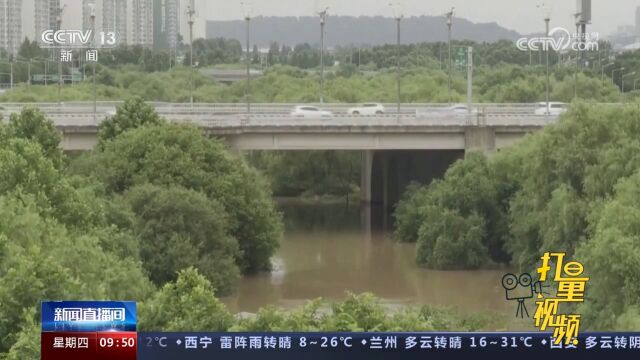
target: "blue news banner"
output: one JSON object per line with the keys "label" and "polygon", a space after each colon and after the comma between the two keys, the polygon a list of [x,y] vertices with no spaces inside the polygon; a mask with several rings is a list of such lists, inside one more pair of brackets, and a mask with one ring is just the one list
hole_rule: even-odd
{"label": "blue news banner", "polygon": [[347,359],[351,360],[390,359],[471,359],[480,358],[520,360],[524,358],[551,359],[584,359],[609,357],[613,359],[640,359],[640,333],[587,333],[579,335],[579,342],[576,346],[554,345],[551,333],[532,333],[138,333],[138,360],[161,360],[262,359],[284,360],[289,359]]}

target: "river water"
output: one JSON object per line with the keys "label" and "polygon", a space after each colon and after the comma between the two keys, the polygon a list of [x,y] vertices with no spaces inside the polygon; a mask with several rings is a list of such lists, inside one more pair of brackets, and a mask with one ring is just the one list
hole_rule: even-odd
{"label": "river water", "polygon": [[440,305],[452,305],[464,312],[480,312],[491,311],[503,313],[515,311],[514,304],[506,302],[501,280],[506,270],[452,271],[436,271],[419,268],[415,262],[415,244],[406,244],[395,242],[388,231],[372,229],[367,225],[371,223],[365,215],[369,210],[341,203],[335,204],[306,204],[299,201],[280,201],[279,206],[284,215],[285,233],[279,250],[272,260],[274,269],[270,272],[244,277],[235,293],[223,300],[232,312],[253,312],[266,305],[274,305],[285,308],[295,307],[303,304],[308,300],[320,297],[332,300],[344,299],[347,290],[356,293],[371,292],[390,306],[431,304]]}

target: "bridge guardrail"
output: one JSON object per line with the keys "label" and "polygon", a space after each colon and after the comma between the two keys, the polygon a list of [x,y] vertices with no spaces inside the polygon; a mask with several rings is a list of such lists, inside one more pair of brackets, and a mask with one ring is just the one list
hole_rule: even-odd
{"label": "bridge guardrail", "polygon": [[[256,116],[238,115],[204,115],[183,114],[173,116],[170,121],[180,123],[190,123],[207,127],[297,127],[301,126],[310,127],[353,127],[416,126],[543,126],[555,122],[557,118],[530,114],[488,114],[424,116],[408,115],[354,116],[343,114],[325,118],[299,118],[286,115],[260,115]],[[103,121],[104,117],[94,118],[93,111],[83,113],[52,113],[46,115],[58,126],[97,126]]]}
{"label": "bridge guardrail", "polygon": [[[191,113],[233,113],[242,114],[246,113],[246,103],[197,103],[193,104],[183,103],[150,102],[160,114]],[[93,102],[65,102],[61,103],[0,103],[1,107],[14,112],[28,106],[35,106],[46,112],[86,112],[93,111]],[[512,113],[533,113],[536,104],[507,104],[477,103],[472,106],[481,113],[499,113],[503,112]],[[279,114],[287,114],[296,106],[301,104],[291,103],[256,103],[251,105],[252,113]],[[450,104],[438,103],[406,103],[401,105],[401,114],[412,114],[422,110],[429,110],[446,109]],[[321,104],[311,104],[336,113],[346,113],[347,109],[360,105],[358,104],[334,103]],[[123,102],[113,101],[102,101],[97,103],[97,111],[105,113],[115,110]],[[396,114],[396,104],[384,103],[388,114]]]}

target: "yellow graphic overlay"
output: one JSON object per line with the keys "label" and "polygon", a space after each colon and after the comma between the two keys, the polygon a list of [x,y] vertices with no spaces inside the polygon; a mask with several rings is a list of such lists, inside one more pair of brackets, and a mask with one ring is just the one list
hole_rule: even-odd
{"label": "yellow graphic overlay", "polygon": [[[546,281],[550,270],[552,270],[550,262],[553,258],[555,261],[555,269],[553,279],[558,285],[555,298],[547,298],[535,302],[537,307],[534,316],[535,324],[542,332],[549,328],[553,328],[554,332],[555,344],[559,344],[564,340],[565,345],[573,344],[578,345],[578,333],[580,321],[580,314],[557,314],[561,303],[572,303],[583,302],[586,284],[590,277],[579,277],[584,273],[584,268],[581,263],[574,261],[564,263],[565,253],[546,252],[541,258],[542,264],[537,270],[540,276],[540,281]],[[542,299],[543,295],[538,293],[537,298]]]}

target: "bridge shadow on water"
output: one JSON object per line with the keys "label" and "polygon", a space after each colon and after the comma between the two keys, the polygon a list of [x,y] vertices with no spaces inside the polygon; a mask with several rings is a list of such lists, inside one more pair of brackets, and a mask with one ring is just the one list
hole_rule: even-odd
{"label": "bridge shadow on water", "polygon": [[430,184],[433,180],[442,178],[449,167],[456,161],[464,157],[465,152],[461,150],[395,150],[374,152],[371,173],[371,178],[370,227],[375,231],[387,232],[393,228],[393,213],[397,204],[403,196],[407,188],[411,183]]}

